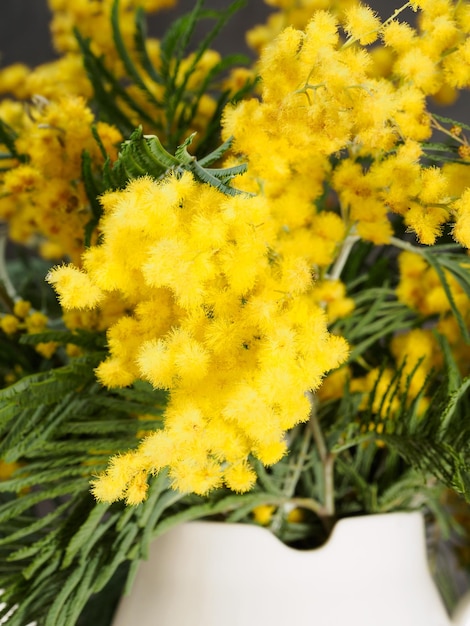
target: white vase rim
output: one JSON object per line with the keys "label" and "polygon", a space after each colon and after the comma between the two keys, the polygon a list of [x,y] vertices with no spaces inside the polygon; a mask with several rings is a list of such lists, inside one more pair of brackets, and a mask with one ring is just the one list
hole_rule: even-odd
{"label": "white vase rim", "polygon": [[329,535],[324,542],[314,548],[298,549],[285,543],[266,527],[253,523],[229,522],[207,519],[195,520],[185,523],[191,527],[205,533],[210,526],[226,527],[230,529],[231,536],[233,541],[235,532],[239,537],[258,534],[262,537],[264,542],[270,542],[279,549],[306,555],[329,549],[341,535],[354,534],[355,529],[361,527],[365,523],[374,523],[374,528],[379,535],[381,527],[386,527],[390,531],[397,523],[397,530],[403,533],[403,525],[408,524],[421,533],[424,525],[424,516],[422,511],[418,510],[411,511],[398,511],[357,515],[341,518],[335,523]]}

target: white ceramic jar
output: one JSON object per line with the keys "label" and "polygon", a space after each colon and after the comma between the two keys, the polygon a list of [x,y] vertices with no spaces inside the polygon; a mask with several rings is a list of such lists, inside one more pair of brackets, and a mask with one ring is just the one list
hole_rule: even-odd
{"label": "white ceramic jar", "polygon": [[148,561],[141,563],[131,594],[122,598],[113,626],[281,626],[301,624],[317,626],[448,626],[455,624],[470,626],[470,608],[462,605],[458,619],[455,623],[449,618],[430,574],[427,562],[423,519],[419,513],[393,513],[345,519],[338,522],[328,542],[320,548],[309,551],[298,551],[285,546],[268,531],[254,525],[194,522],[179,526],[153,541]]}

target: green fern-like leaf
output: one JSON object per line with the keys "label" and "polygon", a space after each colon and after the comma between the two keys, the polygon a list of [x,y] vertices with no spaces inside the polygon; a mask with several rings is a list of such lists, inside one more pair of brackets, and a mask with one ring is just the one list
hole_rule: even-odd
{"label": "green fern-like leaf", "polygon": [[431,252],[423,252],[424,257],[432,268],[434,269],[440,280],[449,302],[450,306],[459,326],[460,331],[466,343],[470,343],[470,333],[462,312],[456,302],[444,270],[447,270],[457,281],[469,298],[470,296],[470,270],[465,265],[466,259],[459,255],[445,254],[434,254]]}
{"label": "green fern-like leaf", "polygon": [[[128,76],[133,82],[144,94],[150,104],[157,108],[161,108],[162,102],[155,98],[154,94],[150,90],[143,79],[139,70],[134,63],[124,42],[121,32],[119,21],[119,10],[120,0],[114,0],[111,11],[111,23],[115,48],[123,64]],[[141,42],[141,51],[145,49],[144,42]]]}
{"label": "green fern-like leaf", "polygon": [[[190,171],[197,180],[211,185],[226,195],[233,195],[245,193],[228,185],[232,179],[244,172],[247,167],[243,164],[226,168],[209,168],[202,166],[194,156],[189,153],[187,149],[192,140],[192,135],[180,146],[175,150],[175,155],[171,155],[162,145],[158,137],[144,135],[142,128],[137,128],[123,145],[118,159],[113,166],[113,175],[116,188],[124,186],[129,180],[145,175],[160,179],[172,171],[178,175],[184,171]],[[201,160],[206,163],[216,156],[223,155],[222,147],[211,154],[208,160]],[[225,142],[224,146],[229,146],[231,142]]]}
{"label": "green fern-like leaf", "polygon": [[3,155],[4,160],[12,157],[19,160],[21,162],[27,162],[27,156],[17,152],[15,141],[17,137],[17,134],[12,127],[8,125],[5,121],[0,119],[0,144],[3,144],[7,148],[9,152]]}
{"label": "green fern-like leaf", "polygon": [[[343,443],[343,448],[360,445],[368,441],[379,440],[399,456],[408,468],[421,472],[421,476],[432,476],[442,484],[456,491],[470,501],[470,447],[469,443],[470,427],[464,418],[469,406],[470,380],[451,380],[457,369],[449,362],[450,350],[444,355],[447,360],[444,378],[441,373],[429,378],[418,394],[410,396],[412,372],[404,384],[401,376],[396,376],[392,386],[400,386],[401,402],[396,414],[381,422],[385,427],[382,433],[375,428],[363,434],[357,434],[347,444]],[[372,408],[378,388],[378,380],[368,399],[368,408],[358,414],[357,430],[363,424],[378,423],[378,419]],[[429,400],[427,409],[423,415],[418,413],[419,398],[435,386],[435,391]]]}

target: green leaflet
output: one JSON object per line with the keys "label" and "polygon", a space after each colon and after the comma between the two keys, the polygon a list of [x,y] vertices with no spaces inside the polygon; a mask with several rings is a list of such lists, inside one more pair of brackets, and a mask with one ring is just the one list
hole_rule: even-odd
{"label": "green leaflet", "polygon": [[123,143],[117,160],[108,173],[112,189],[121,189],[131,180],[146,175],[158,180],[172,172],[178,175],[185,171],[191,172],[198,181],[212,185],[224,194],[233,195],[245,193],[230,186],[231,180],[246,171],[246,164],[225,168],[214,168],[204,167],[201,163],[208,164],[221,157],[230,146],[232,141],[227,141],[200,162],[186,150],[192,141],[194,135],[190,136],[184,143],[177,147],[173,156],[163,146],[158,137],[154,135],[144,135],[141,127],[133,131],[129,139]]}
{"label": "green leaflet", "polygon": [[99,592],[109,581],[119,565],[127,560],[128,551],[130,550],[139,532],[138,526],[134,524],[127,524],[116,537],[107,553],[109,560],[107,564],[103,566],[94,581],[92,589],[94,593]]}
{"label": "green leaflet", "polygon": [[53,468],[30,474],[19,476],[0,482],[0,491],[5,492],[17,492],[32,487],[36,487],[53,482],[65,481],[70,478],[84,476],[86,473],[77,459],[77,465],[63,463],[59,470]]}
{"label": "green leaflet", "polygon": [[161,492],[153,507],[149,509],[148,517],[146,518],[146,522],[143,528],[142,536],[142,540],[140,548],[142,555],[148,554],[149,545],[154,536],[154,532],[155,528],[163,517],[163,514],[174,505],[181,501],[183,498],[182,494],[167,489]]}
{"label": "green leaflet", "polygon": [[424,251],[423,255],[427,261],[434,269],[440,280],[452,310],[458,323],[462,335],[466,342],[470,344],[470,333],[462,314],[456,303],[444,271],[445,268],[455,277],[468,296],[470,296],[470,271],[462,271],[462,257],[457,256],[457,260],[453,255],[446,255],[442,254],[438,256]]}
{"label": "green leaflet", "polygon": [[414,323],[410,310],[403,304],[397,302],[394,290],[384,287],[375,287],[362,290],[357,296],[353,296],[355,303],[355,309],[348,317],[335,323],[335,327],[351,344],[350,362],[354,362],[359,357],[380,338],[391,334],[395,332],[405,330],[411,327]]}
{"label": "green leaflet", "polygon": [[146,40],[147,36],[146,27],[146,18],[144,9],[142,7],[138,7],[135,14],[135,22],[134,45],[141,65],[151,80],[158,84],[163,84],[163,79],[151,60],[148,52]]}
{"label": "green leaflet", "polygon": [[65,502],[49,513],[37,518],[33,516],[30,521],[31,521],[30,525],[19,529],[15,529],[11,534],[6,534],[0,538],[0,547],[9,543],[13,544],[15,542],[29,535],[33,535],[55,522],[56,518],[61,516],[64,511],[69,507],[69,503]]}
{"label": "green leaflet", "polygon": [[87,602],[88,602],[90,590],[96,577],[98,576],[102,563],[103,550],[100,549],[87,560],[85,569],[81,575],[78,584],[73,585],[72,592],[68,596],[59,615],[59,623],[70,624],[75,624]]}
{"label": "green leaflet", "polygon": [[457,409],[459,402],[467,396],[468,398],[468,392],[470,388],[470,378],[466,378],[455,391],[451,392],[449,396],[448,402],[441,415],[442,426],[441,426],[444,433],[449,426],[451,420],[454,413]]}
{"label": "green leaflet", "polygon": [[40,448],[43,441],[47,441],[48,437],[58,428],[59,424],[70,418],[76,407],[81,402],[72,394],[65,394],[55,407],[50,409],[41,404],[37,409],[23,411],[21,420],[19,419],[11,426],[0,445],[0,454],[8,462],[18,461],[18,459],[36,448]]}
{"label": "green leaflet", "polygon": [[85,238],[85,246],[89,246],[91,242],[92,233],[97,226],[102,213],[102,209],[98,199],[103,190],[101,184],[95,179],[92,168],[92,161],[88,152],[84,151],[82,154],[82,177],[86,192],[90,205],[92,216],[89,222],[86,224],[84,232]]}
{"label": "green leaflet", "polygon": [[[447,379],[427,383],[417,395],[410,397],[409,392],[412,374],[410,374],[404,386],[400,379],[400,374],[396,375],[390,391],[387,395],[387,402],[393,395],[393,386],[400,386],[401,400],[398,413],[383,420],[385,428],[381,434],[373,431],[362,434],[352,432],[352,436],[334,450],[339,453],[368,441],[382,440],[406,462],[407,466],[419,472],[434,476],[442,483],[456,490],[470,501],[470,482],[468,478],[470,469],[468,462],[470,428],[462,418],[468,409],[470,381],[467,379],[460,382],[453,392],[449,394],[447,381],[453,376],[454,368],[452,363],[447,363]],[[368,400],[368,408],[359,414],[358,431],[361,424],[379,423],[373,406],[378,387],[378,380]],[[419,401],[425,390],[433,387],[437,389],[429,401],[429,406],[425,413],[418,415],[417,410]],[[380,416],[380,408],[376,412]],[[450,351],[445,358],[450,357]]]}
{"label": "green leaflet", "polygon": [[[146,84],[136,66],[132,60],[123,40],[119,23],[119,0],[114,0],[111,11],[111,22],[114,42],[116,50],[123,63],[128,76],[134,83],[145,95],[149,102],[157,108],[161,108],[162,104],[159,100],[157,100]],[[141,50],[145,48],[145,43],[141,40]],[[136,37],[138,38],[139,31],[136,27]]]}
{"label": "green leaflet", "polygon": [[442,122],[451,126],[458,126],[467,130],[470,130],[470,125],[466,124],[461,121],[458,121],[451,118],[439,115],[435,113],[433,113],[433,117],[437,119],[438,121]]}
{"label": "green leaflet", "polygon": [[72,496],[88,488],[88,480],[85,478],[65,481],[37,492],[32,492],[17,498],[11,500],[5,503],[0,505],[0,524],[20,516],[23,513],[29,510],[34,506],[43,501],[56,498],[62,496]]}
{"label": "green leaflet", "polygon": [[86,571],[90,564],[95,565],[95,559],[88,562],[85,561],[81,564],[75,567],[66,579],[61,590],[55,599],[47,614],[47,618],[45,621],[45,626],[56,626],[57,624],[64,623],[63,619],[59,619],[62,609],[70,595],[83,579]]}
{"label": "green leaflet", "polygon": [[[116,98],[121,98],[123,102],[135,110],[139,108],[129,96],[125,90],[120,84],[106,68],[103,59],[97,57],[91,50],[90,41],[82,37],[78,31],[74,31],[82,55],[85,68],[94,90],[94,97],[100,109],[100,115],[101,119],[106,120],[110,123],[115,124],[125,134],[130,133],[134,126],[128,116],[121,110],[116,102]],[[145,112],[141,111],[147,120],[148,116]]]}
{"label": "green leaflet", "polygon": [[10,154],[4,154],[2,158],[8,158],[13,157],[17,159],[22,162],[26,162],[27,158],[26,155],[21,154],[20,155],[16,149],[15,141],[17,137],[16,133],[7,123],[0,119],[0,144],[4,144],[8,150]]}
{"label": "green leaflet", "polygon": [[62,567],[68,567],[71,563],[73,559],[83,545],[91,538],[97,527],[100,523],[109,506],[106,504],[99,503],[92,507],[89,516],[77,532],[73,536],[66,549]]}

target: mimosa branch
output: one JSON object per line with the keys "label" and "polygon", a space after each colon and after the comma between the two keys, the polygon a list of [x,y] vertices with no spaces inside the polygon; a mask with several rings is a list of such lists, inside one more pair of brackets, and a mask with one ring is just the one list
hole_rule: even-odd
{"label": "mimosa branch", "polygon": [[[395,237],[390,237],[390,244],[400,249],[424,256],[429,250],[429,248],[417,246],[410,243],[406,241],[401,240]],[[448,247],[450,250],[455,248],[455,244],[449,244]],[[440,246],[441,250],[446,248],[448,246]]]}
{"label": "mimosa branch", "polygon": [[323,468],[324,492],[324,504],[325,514],[327,518],[333,518],[335,514],[334,481],[334,469],[335,455],[329,452],[319,422],[316,407],[316,401],[313,393],[309,391],[307,394],[311,405],[310,419],[309,424],[320,458]]}
{"label": "mimosa branch", "polygon": [[356,242],[361,238],[356,235],[351,235],[346,237],[343,243],[342,247],[338,256],[331,270],[327,275],[328,280],[337,280],[340,276],[348,258],[351,251]]}
{"label": "mimosa branch", "polygon": [[[288,477],[285,485],[283,489],[283,493],[290,501],[295,492],[295,489],[303,470],[305,462],[306,462],[312,434],[309,428],[305,428],[303,437],[299,453],[294,463],[288,468],[292,473]],[[274,516],[270,525],[271,530],[275,533],[279,532],[282,522],[283,516],[285,512],[284,508],[279,508]],[[316,512],[321,511],[321,506],[319,503],[315,503]],[[311,500],[310,502],[307,508],[311,508]]]}
{"label": "mimosa branch", "polygon": [[17,297],[16,290],[11,282],[7,271],[6,262],[6,251],[8,228],[6,223],[0,221],[0,300],[7,311],[11,312],[13,309],[14,302]]}

